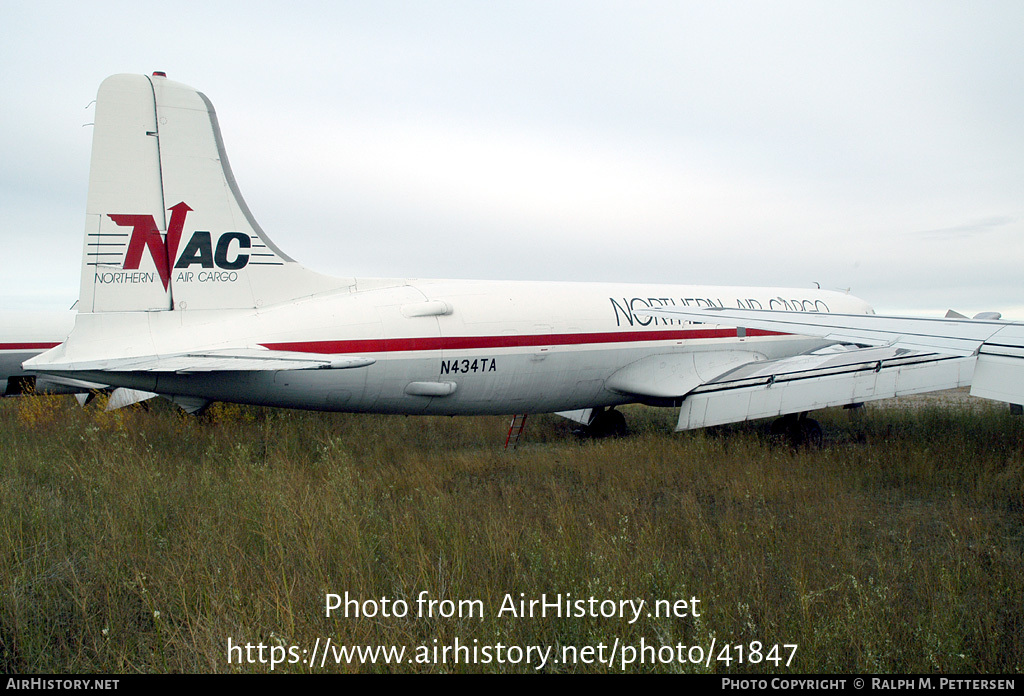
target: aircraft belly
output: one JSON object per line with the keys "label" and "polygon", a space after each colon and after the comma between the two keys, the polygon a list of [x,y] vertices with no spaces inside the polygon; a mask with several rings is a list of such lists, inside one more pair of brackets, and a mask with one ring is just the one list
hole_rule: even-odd
{"label": "aircraft belly", "polygon": [[275,385],[273,372],[220,372],[205,374],[159,374],[152,382],[153,386],[148,388],[143,384],[120,384],[120,385],[166,395],[175,395],[205,398],[209,400],[272,406],[288,406],[293,405],[279,385]]}
{"label": "aircraft belly", "polygon": [[283,371],[275,373],[274,379],[267,396],[269,405],[304,408],[313,408],[331,411],[355,411],[366,410],[364,406],[368,393],[372,393],[372,389],[368,388],[369,380],[368,369]]}

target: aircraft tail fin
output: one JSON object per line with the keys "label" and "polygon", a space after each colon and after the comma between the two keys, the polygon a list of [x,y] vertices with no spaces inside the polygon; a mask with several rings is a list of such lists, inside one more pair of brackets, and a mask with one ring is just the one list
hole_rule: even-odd
{"label": "aircraft tail fin", "polygon": [[261,229],[242,198],[228,162],[214,108],[203,94],[186,85],[168,80],[161,72],[151,75],[115,75],[102,82],[97,98],[78,312],[143,311],[254,308],[347,286],[352,282],[309,271],[282,252]]}

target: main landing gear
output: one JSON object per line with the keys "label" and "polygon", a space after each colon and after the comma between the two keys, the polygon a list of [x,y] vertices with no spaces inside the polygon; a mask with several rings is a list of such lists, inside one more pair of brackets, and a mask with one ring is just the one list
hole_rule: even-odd
{"label": "main landing gear", "polygon": [[613,408],[596,410],[595,411],[589,424],[576,429],[574,433],[581,437],[593,438],[622,437],[628,435],[628,428],[623,414]]}
{"label": "main landing gear", "polygon": [[819,423],[815,420],[807,417],[807,411],[799,414],[788,414],[777,419],[772,423],[770,432],[773,440],[784,442],[795,448],[807,447],[816,448],[821,447],[823,443],[823,432]]}

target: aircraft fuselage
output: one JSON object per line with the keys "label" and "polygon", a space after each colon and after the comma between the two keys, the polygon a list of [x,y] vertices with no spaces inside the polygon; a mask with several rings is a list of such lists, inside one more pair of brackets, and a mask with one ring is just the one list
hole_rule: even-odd
{"label": "aircraft fuselage", "polygon": [[[650,356],[733,350],[773,359],[821,347],[829,342],[819,339],[638,316],[632,311],[652,306],[792,306],[808,312],[864,312],[867,306],[856,297],[827,291],[736,287],[482,281],[357,281],[354,287],[258,309],[109,313],[82,328],[100,335],[79,335],[83,345],[99,346],[96,357],[78,352],[75,359],[86,360],[116,353],[121,358],[187,350],[248,346],[303,353],[359,355],[375,359],[374,364],[362,368],[177,374],[170,372],[135,373],[111,371],[75,372],[76,377],[159,393],[274,406],[356,412],[447,414],[504,414],[516,412],[551,412],[621,404],[645,399],[607,387],[608,379],[622,368]],[[105,343],[103,334],[119,337],[117,347]],[[147,330],[125,331],[129,325],[138,326],[141,318]]]}

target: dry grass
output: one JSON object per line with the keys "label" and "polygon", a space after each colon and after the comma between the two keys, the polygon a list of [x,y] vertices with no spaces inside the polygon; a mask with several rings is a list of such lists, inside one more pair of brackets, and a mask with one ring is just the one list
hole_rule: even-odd
{"label": "dry grass", "polygon": [[[453,642],[558,645],[655,642],[661,644],[798,643],[792,672],[1020,672],[1024,660],[1024,424],[997,405],[967,412],[953,408],[873,410],[853,421],[842,411],[826,413],[827,446],[818,452],[772,447],[756,425],[671,434],[672,412],[631,408],[632,437],[580,443],[557,417],[534,417],[517,452],[501,451],[507,423],[503,418],[410,418],[308,413],[220,405],[202,420],[184,416],[165,403],[107,413],[60,399],[39,397],[0,403],[0,672],[266,671],[270,666],[227,664],[227,640],[311,648],[318,638],[345,644],[415,645]],[[506,593],[530,597],[567,592],[577,597],[702,600],[700,619],[516,619],[494,615]],[[357,597],[480,599],[488,609],[483,619],[325,617],[325,594],[347,592]],[[634,670],[761,672],[774,666],[711,663],[710,668],[688,665],[633,666]],[[394,666],[402,671],[532,671],[530,666]],[[327,665],[333,671],[390,671],[386,665]],[[619,671],[608,666],[556,664],[554,671]],[[277,666],[277,671],[308,671],[302,663]]]}

